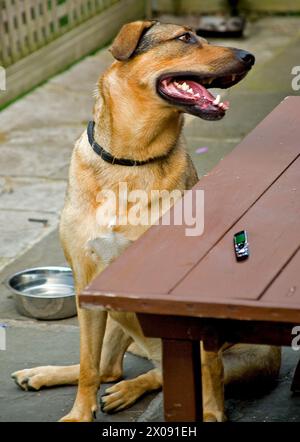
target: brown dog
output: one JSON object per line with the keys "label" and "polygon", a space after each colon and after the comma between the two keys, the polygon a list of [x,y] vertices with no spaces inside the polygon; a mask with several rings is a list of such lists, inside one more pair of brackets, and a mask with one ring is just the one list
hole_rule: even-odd
{"label": "brown dog", "polygon": [[[103,195],[102,190],[106,189],[120,196],[119,182],[126,183],[129,191],[144,191],[150,199],[138,207],[142,214],[147,215],[152,204],[156,204],[151,195],[151,190],[179,191],[179,195],[197,182],[197,174],[190,158],[185,149],[182,135],[183,113],[189,113],[207,120],[220,120],[225,114],[229,103],[222,103],[208,91],[209,87],[228,88],[239,82],[254,64],[254,58],[250,53],[235,49],[210,45],[186,27],[149,21],[139,21],[124,25],[113,44],[111,51],[116,60],[100,79],[94,113],[95,126],[89,125],[89,132],[84,132],[76,144],[71,161],[68,190],[60,227],[61,239],[66,257],[72,267],[77,294],[132,241],[136,240],[149,226],[147,222],[139,225],[120,222],[121,207],[114,208],[109,194]],[[78,308],[80,327],[80,365],[65,367],[40,367],[18,371],[12,375],[22,389],[34,389],[61,384],[78,384],[76,401],[70,413],[62,421],[91,421],[97,409],[97,392],[101,381],[115,381],[122,377],[122,361],[125,352],[132,342],[158,366],[135,379],[119,382],[107,390],[102,402],[103,411],[117,411],[129,406],[144,393],[162,387],[160,367],[161,352],[159,340],[145,339],[135,314],[97,310],[90,311]],[[277,375],[280,365],[280,350],[266,346],[236,345],[215,353],[203,352],[204,416],[206,420],[224,420],[223,383],[260,376]]]}

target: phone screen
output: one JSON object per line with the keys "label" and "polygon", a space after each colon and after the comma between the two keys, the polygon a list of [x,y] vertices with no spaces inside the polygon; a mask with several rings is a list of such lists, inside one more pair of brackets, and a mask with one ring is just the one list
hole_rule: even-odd
{"label": "phone screen", "polygon": [[237,244],[244,243],[246,242],[246,237],[244,232],[239,232],[239,233],[235,235],[235,240]]}

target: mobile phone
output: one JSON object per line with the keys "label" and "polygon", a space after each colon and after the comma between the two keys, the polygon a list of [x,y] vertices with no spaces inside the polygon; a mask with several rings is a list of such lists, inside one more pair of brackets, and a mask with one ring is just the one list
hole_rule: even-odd
{"label": "mobile phone", "polygon": [[248,237],[247,233],[245,230],[238,232],[234,235],[234,245],[236,257],[237,260],[240,261],[247,259],[249,256],[249,250]]}

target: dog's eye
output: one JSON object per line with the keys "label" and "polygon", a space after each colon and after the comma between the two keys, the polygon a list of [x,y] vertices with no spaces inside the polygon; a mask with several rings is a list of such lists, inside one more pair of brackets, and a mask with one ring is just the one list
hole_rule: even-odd
{"label": "dog's eye", "polygon": [[194,43],[196,42],[196,38],[193,35],[189,33],[186,33],[178,37],[178,39],[186,43]]}

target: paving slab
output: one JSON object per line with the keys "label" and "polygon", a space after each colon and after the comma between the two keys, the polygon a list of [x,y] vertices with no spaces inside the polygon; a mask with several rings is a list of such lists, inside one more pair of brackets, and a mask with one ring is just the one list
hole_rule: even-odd
{"label": "paving slab", "polygon": [[[220,161],[239,143],[240,139],[238,138],[226,139],[224,140],[211,138],[197,137],[193,137],[187,136],[188,148],[189,152],[198,172],[199,177],[205,175]],[[196,152],[200,149],[200,153]]]}
{"label": "paving slab", "polygon": [[64,165],[69,164],[71,153],[71,143],[66,146],[53,146],[50,148],[41,141],[40,143],[29,146],[25,144],[16,146],[10,146],[0,147],[0,164],[5,164],[5,167],[1,167],[1,176],[20,177],[48,177]]}
{"label": "paving slab", "polygon": [[46,226],[41,223],[33,222],[28,221],[31,218],[37,219],[44,218],[44,214],[40,212],[11,210],[6,211],[4,210],[0,210],[0,229],[1,233],[0,240],[0,244],[1,256],[4,258],[14,258],[20,254],[25,252],[26,250],[44,237],[56,227],[58,222],[58,214],[54,213],[47,213],[47,219],[48,223]]}
{"label": "paving slab", "polygon": [[292,70],[294,66],[299,66],[299,55],[300,35],[292,39],[292,42],[277,52],[275,57],[258,67],[256,73],[250,77],[248,82],[243,85],[243,89],[247,90],[250,92],[255,91],[255,92],[259,91],[263,93],[267,93],[275,91],[279,92],[280,91],[284,93],[290,91],[292,95],[299,95],[299,91],[294,91],[291,84],[293,79]]}
{"label": "paving slab", "polygon": [[57,214],[62,209],[64,201],[66,186],[66,180],[52,180],[23,177],[10,177],[8,180],[1,176],[0,181],[0,210],[19,210],[26,211],[30,210],[39,212]]}
{"label": "paving slab", "polygon": [[[76,386],[67,386],[44,389],[38,392],[25,392],[18,387],[10,377],[10,374],[18,369],[29,368],[40,365],[65,365],[79,363],[79,332],[77,327],[42,326],[38,328],[21,325],[13,326],[8,323],[6,351],[0,351],[0,422],[55,422],[70,410],[73,404],[76,392]],[[154,396],[154,393],[146,396],[129,409],[120,413],[107,415],[99,412],[96,421],[107,422],[128,422],[136,420],[142,413]],[[124,379],[130,379],[152,368],[151,362],[127,353],[124,362]],[[102,384],[98,400],[105,390],[110,384]]]}

